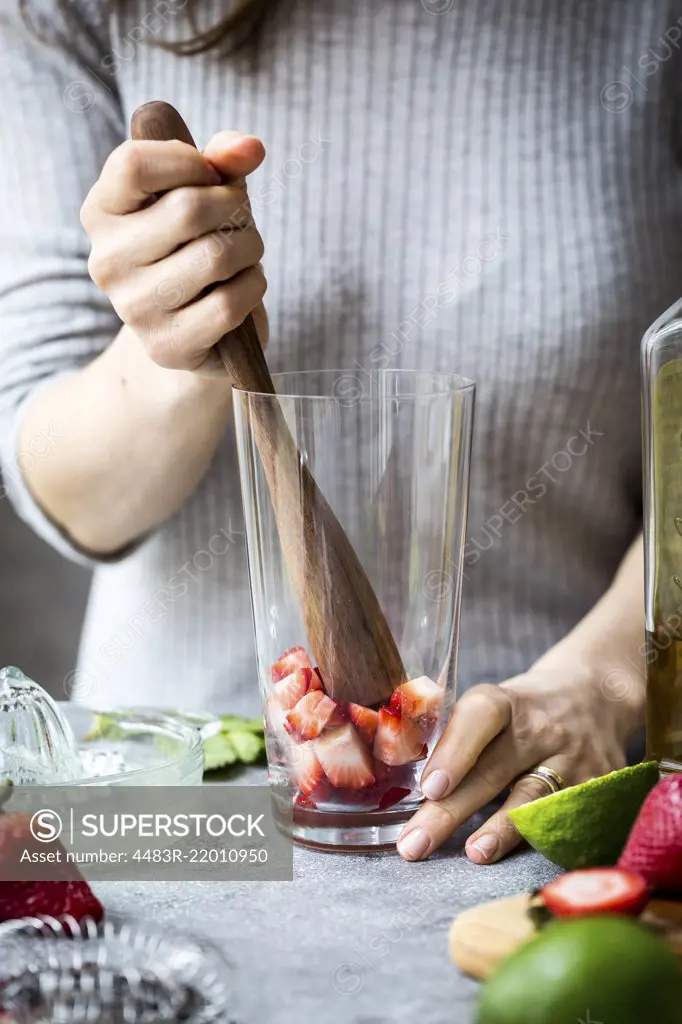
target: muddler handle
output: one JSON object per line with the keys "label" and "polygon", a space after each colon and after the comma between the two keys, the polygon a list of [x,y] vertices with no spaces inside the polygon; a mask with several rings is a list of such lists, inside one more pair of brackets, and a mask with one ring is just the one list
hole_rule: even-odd
{"label": "muddler handle", "polygon": [[[249,313],[242,324],[227,333],[217,344],[219,354],[235,385],[240,389],[254,392],[275,394],[275,388],[262,349],[253,317]],[[177,110],[169,104],[161,101],[152,101],[138,108],[134,113],[131,124],[132,138],[136,140],[167,141],[176,140],[197,147],[187,125]]]}

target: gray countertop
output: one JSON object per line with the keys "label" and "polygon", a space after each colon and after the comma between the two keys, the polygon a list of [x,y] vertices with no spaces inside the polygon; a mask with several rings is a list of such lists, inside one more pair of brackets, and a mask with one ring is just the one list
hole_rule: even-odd
{"label": "gray countertop", "polygon": [[[240,1024],[441,1024],[473,1024],[477,985],[458,971],[448,960],[447,932],[452,919],[465,907],[543,884],[555,876],[557,870],[542,857],[526,850],[490,867],[476,867],[463,854],[464,838],[482,819],[475,820],[453,837],[447,846],[426,863],[406,864],[396,854],[350,855],[317,853],[297,847],[294,853],[294,882],[251,883],[235,882],[100,883],[94,886],[108,910],[145,918],[172,930],[188,930],[218,943],[235,965],[236,999],[234,1018]],[[265,774],[254,770],[233,777],[238,784],[263,782]]]}

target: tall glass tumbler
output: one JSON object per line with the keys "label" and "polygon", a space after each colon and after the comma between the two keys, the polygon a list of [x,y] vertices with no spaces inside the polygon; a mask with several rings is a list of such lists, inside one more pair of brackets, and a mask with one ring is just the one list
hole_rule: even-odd
{"label": "tall glass tumbler", "polygon": [[[265,719],[270,781],[283,828],[297,841],[316,847],[344,850],[389,848],[421,801],[419,782],[424,763],[441,733],[454,703],[461,595],[461,566],[465,539],[475,386],[471,380],[449,373],[380,370],[365,374],[340,371],[293,372],[274,375],[276,395],[233,391],[259,676]],[[299,452],[293,470],[301,475],[311,471],[321,493],[346,533],[373,588],[398,649],[406,674],[382,702],[362,701],[362,679],[353,680],[353,702],[337,698],[345,680],[323,679],[287,569],[287,560],[268,484],[268,469],[259,450],[260,422],[274,422],[272,403],[277,405]],[[324,572],[324,607],[334,610],[334,575]],[[282,792],[293,798],[293,825],[290,807]],[[289,500],[298,489],[288,486]]]}

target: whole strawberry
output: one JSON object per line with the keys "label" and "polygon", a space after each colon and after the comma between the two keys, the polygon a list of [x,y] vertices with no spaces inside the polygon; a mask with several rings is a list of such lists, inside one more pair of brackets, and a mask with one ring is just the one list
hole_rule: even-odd
{"label": "whole strawberry", "polygon": [[0,922],[25,917],[43,916],[58,917],[69,915],[79,921],[89,917],[99,922],[104,914],[103,907],[84,879],[68,881],[0,882]]}
{"label": "whole strawberry", "polygon": [[14,812],[0,814],[0,874],[13,880],[0,881],[0,922],[28,916],[57,916],[70,915],[79,921],[89,916],[99,922],[105,911],[74,863],[67,863],[63,846],[59,842],[49,845],[52,852],[60,851],[62,858],[61,862],[53,866],[54,880],[33,880],[28,865],[22,865],[22,853],[40,853],[41,847],[32,835],[29,815]]}
{"label": "whole strawberry", "polygon": [[641,875],[655,891],[669,893],[682,893],[682,776],[678,775],[666,778],[656,785],[646,798],[618,863],[618,867]]}

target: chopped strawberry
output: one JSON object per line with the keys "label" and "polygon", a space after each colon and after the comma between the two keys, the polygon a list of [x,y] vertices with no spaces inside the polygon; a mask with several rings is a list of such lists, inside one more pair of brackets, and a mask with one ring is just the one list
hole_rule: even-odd
{"label": "chopped strawberry", "polygon": [[319,667],[315,666],[314,671],[319,681],[319,688],[323,689],[326,693],[326,689]]}
{"label": "chopped strawberry", "polygon": [[318,669],[314,669],[311,677],[309,689],[313,691],[320,691],[324,693],[325,691]]}
{"label": "chopped strawberry", "polygon": [[384,707],[379,710],[379,719],[374,746],[374,754],[377,759],[390,766],[401,765],[420,759],[425,755],[424,735],[418,724],[395,709],[388,707]]}
{"label": "chopped strawberry", "polygon": [[422,676],[401,685],[395,689],[390,701],[390,707],[400,711],[409,718],[415,719],[419,718],[438,719],[443,701],[443,690],[428,677]]}
{"label": "chopped strawberry", "polygon": [[412,763],[399,766],[390,766],[380,761],[375,759],[374,768],[374,773],[378,781],[384,783],[384,791],[391,786],[412,787],[414,784],[414,769]]}
{"label": "chopped strawberry", "polygon": [[294,806],[306,809],[317,809],[334,800],[336,791],[326,778],[323,772],[322,779],[311,794],[305,795],[299,792],[294,801]]}
{"label": "chopped strawberry", "polygon": [[379,809],[384,810],[389,808],[402,800],[411,793],[411,790],[403,787],[392,787],[383,794],[379,803]]}
{"label": "chopped strawberry", "polygon": [[618,863],[619,868],[641,875],[653,890],[663,893],[682,894],[682,775],[673,775],[662,780],[651,790],[643,804]]}
{"label": "chopped strawberry", "polygon": [[361,739],[352,724],[348,723],[325,734],[316,742],[316,753],[328,779],[336,787],[354,789],[360,789],[373,784],[375,780],[371,753]]}
{"label": "chopped strawberry", "polygon": [[299,668],[275,683],[272,688],[272,698],[283,708],[288,711],[295,706],[298,702],[309,690],[318,688],[313,683],[314,674],[310,668]]}
{"label": "chopped strawberry", "polygon": [[301,793],[298,793],[294,800],[294,806],[303,808],[304,810],[309,809],[317,809],[317,802],[312,796],[305,796]]}
{"label": "chopped strawberry", "polygon": [[345,724],[350,721],[348,710],[348,705],[343,702],[338,702],[333,716],[328,723],[328,728]]}
{"label": "chopped strawberry", "polygon": [[[391,768],[375,760],[373,768],[375,776],[375,783],[360,790],[344,789],[336,789],[332,798],[343,805],[355,807],[361,807],[365,810],[379,809],[384,810],[403,799],[413,791],[410,787],[413,780],[413,770],[411,766],[399,766],[395,768]],[[391,780],[390,773],[398,773],[397,778],[403,785],[397,785]],[[389,773],[383,778],[383,772]],[[403,777],[406,768],[407,774]]]}
{"label": "chopped strawberry", "polygon": [[349,703],[347,707],[349,716],[364,741],[370,746],[373,744],[377,729],[379,718],[378,712],[372,709],[353,703]]}
{"label": "chopped strawberry", "polygon": [[594,868],[574,871],[558,878],[544,887],[541,894],[547,908],[557,916],[580,916],[594,914],[612,913],[638,916],[649,901],[650,891],[645,880],[639,875],[616,868]]}
{"label": "chopped strawberry", "polygon": [[298,741],[309,741],[319,736],[335,714],[338,705],[321,691],[313,690],[305,694],[288,713],[284,722],[284,729]]}
{"label": "chopped strawberry", "polygon": [[294,672],[295,670],[303,668],[312,669],[312,665],[304,648],[299,646],[290,649],[283,654],[278,661],[274,663],[271,670],[273,682],[277,682]]}
{"label": "chopped strawberry", "polygon": [[317,756],[314,743],[306,742],[292,748],[289,754],[289,761],[292,774],[301,795],[306,798],[317,788],[324,778],[324,772]]}

